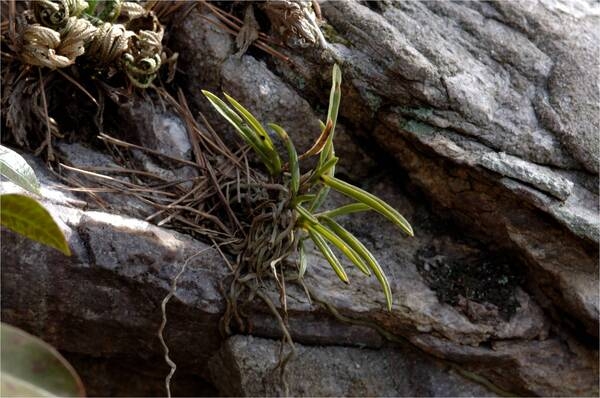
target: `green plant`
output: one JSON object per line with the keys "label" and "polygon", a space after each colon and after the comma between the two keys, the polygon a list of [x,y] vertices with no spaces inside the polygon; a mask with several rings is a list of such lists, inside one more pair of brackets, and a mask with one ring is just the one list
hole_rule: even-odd
{"label": "green plant", "polygon": [[[322,130],[315,144],[305,153],[299,156],[287,132],[279,125],[272,123],[267,125],[282,142],[287,152],[287,162],[283,161],[268,132],[250,112],[229,95],[224,94],[229,105],[211,92],[202,91],[217,111],[233,126],[245,142],[252,148],[266,168],[272,184],[264,183],[264,188],[278,190],[278,200],[269,216],[254,218],[241,261],[249,262],[250,272],[259,273],[270,266],[276,278],[275,265],[297,250],[299,254],[298,277],[302,279],[307,267],[305,244],[307,238],[311,240],[327,260],[342,282],[349,283],[348,277],[339,259],[331,248],[334,247],[344,254],[358,269],[368,276],[375,274],[384,292],[388,310],[392,309],[392,294],[389,283],[381,267],[374,256],[355,236],[336,221],[336,217],[362,211],[376,211],[397,225],[409,236],[413,235],[412,227],[401,214],[381,199],[355,186],[335,177],[335,166],[339,159],[335,155],[333,141],[341,96],[341,70],[336,64],[333,69],[333,78],[326,124],[321,122]],[[356,202],[333,209],[319,211],[332,188]],[[316,166],[307,172],[301,173],[300,161],[319,155]]]}
{"label": "green plant", "polygon": [[4,323],[0,323],[1,358],[0,365],[0,397],[22,397],[85,396],[85,391],[82,382],[70,364],[51,346],[39,339],[17,328]]}
{"label": "green plant", "polygon": [[[12,230],[29,238],[59,250],[66,255],[70,255],[70,249],[61,230],[46,209],[36,200],[28,196],[20,194],[2,194],[0,198],[0,225]],[[0,174],[27,191],[40,196],[40,186],[33,170],[21,156],[7,147],[0,145]]]}

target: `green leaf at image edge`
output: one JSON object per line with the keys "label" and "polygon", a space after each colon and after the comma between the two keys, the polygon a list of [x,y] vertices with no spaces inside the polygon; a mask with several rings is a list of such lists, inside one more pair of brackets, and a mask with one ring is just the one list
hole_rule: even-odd
{"label": "green leaf at image edge", "polygon": [[0,145],[0,175],[4,176],[10,181],[22,188],[28,191],[40,195],[40,185],[33,170],[21,155],[14,151],[4,146]]}
{"label": "green leaf at image edge", "polygon": [[69,247],[61,230],[47,210],[39,203],[36,200],[24,195],[15,194],[0,195],[0,224],[5,227],[26,237],[54,248],[69,256],[71,253]]}
{"label": "green leaf at image edge", "polygon": [[1,322],[0,327],[1,354],[0,379],[0,397],[45,397],[68,396],[85,397],[85,390],[80,378],[70,364],[54,348],[38,338],[29,334],[22,330]]}

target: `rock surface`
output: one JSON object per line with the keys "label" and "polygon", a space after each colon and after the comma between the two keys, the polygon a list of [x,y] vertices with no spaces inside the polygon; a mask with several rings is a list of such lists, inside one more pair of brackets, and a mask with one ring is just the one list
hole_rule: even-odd
{"label": "rock surface", "polygon": [[[464,380],[449,367],[423,358],[409,349],[395,348],[374,349],[330,346],[326,347],[306,346],[297,344],[295,354],[287,364],[285,377],[289,387],[288,393],[292,396],[454,396],[496,396],[478,384]],[[278,367],[280,344],[272,340],[242,336],[234,336],[225,342],[211,363],[211,373],[219,390],[226,396],[282,396],[285,392]]]}
{"label": "rock surface", "polygon": [[[182,42],[192,30],[209,52],[219,52],[222,62],[202,61],[197,51],[189,60],[182,54],[182,64],[188,66],[190,79],[230,91],[260,115],[267,115],[284,123],[294,137],[302,141],[315,115],[304,106],[305,97],[314,107],[324,106],[328,75],[333,61],[343,66],[344,74],[341,125],[375,153],[383,151],[396,159],[411,181],[431,199],[439,213],[459,221],[466,228],[520,255],[538,282],[540,294],[584,325],[588,333],[597,337],[599,313],[597,245],[600,239],[600,223],[598,193],[599,114],[600,98],[597,90],[600,29],[598,5],[584,2],[579,7],[567,2],[487,3],[403,2],[366,3],[352,1],[321,3],[328,46],[285,50],[292,64],[276,60],[266,64],[248,55],[238,60],[223,42],[210,40],[215,31],[204,29],[191,17],[181,31]],[[295,104],[295,114],[305,115],[290,121],[287,104]],[[248,73],[231,77],[232,62]],[[350,153],[363,151],[350,142],[343,149]],[[256,86],[271,88],[262,93]],[[280,93],[273,103],[273,91]],[[579,74],[577,84],[571,77]],[[198,106],[205,106],[197,96]]]}
{"label": "rock surface", "polygon": [[[283,124],[302,151],[313,142],[326,109],[331,66],[336,61],[343,68],[342,103],[336,142],[341,174],[388,201],[412,222],[417,236],[410,240],[372,214],[360,214],[343,222],[375,252],[390,280],[394,294],[393,312],[384,311],[384,298],[376,281],[349,268],[350,287],[339,282],[324,260],[312,253],[307,281],[314,301],[308,304],[304,290],[290,285],[288,303],[290,329],[302,354],[291,367],[315,380],[314,391],[298,380],[290,387],[299,395],[489,395],[488,391],[464,377],[481,378],[503,390],[522,395],[598,396],[598,247],[600,224],[598,202],[599,12],[597,4],[542,0],[535,2],[321,2],[327,46],[282,49],[291,64],[254,51],[236,57],[233,38],[202,18],[209,11],[197,7],[172,33],[193,111],[203,111],[220,132],[229,129],[200,95],[199,88],[228,92],[263,120]],[[110,211],[97,209],[90,199],[60,191],[43,166],[28,157],[42,181],[45,203],[66,231],[74,255],[70,259],[2,229],[2,318],[55,344],[83,368],[84,381],[101,394],[162,395],[165,391],[146,388],[168,372],[156,334],[161,320],[160,303],[185,259],[202,251],[189,265],[169,306],[166,338],[178,368],[174,381],[185,395],[214,394],[214,385],[220,393],[277,394],[278,384],[264,379],[264,373],[276,359],[274,341],[238,336],[224,341],[217,326],[226,305],[219,287],[228,270],[217,250],[184,235],[140,221],[150,210],[141,202],[116,195],[102,195]],[[189,158],[183,125],[169,109],[143,118],[155,105],[148,97],[117,114],[116,125],[129,126],[128,136],[173,156]],[[263,302],[254,301],[249,315],[254,337],[280,338],[277,323]],[[105,155],[80,145],[60,143],[59,149],[74,166],[107,166],[112,161]],[[373,382],[358,384],[357,362],[391,374],[390,362],[403,364],[400,375],[423,383],[398,382],[373,375]],[[98,374],[113,374],[105,368],[117,362],[140,389],[109,389]],[[168,179],[194,176],[139,155],[137,162]],[[388,346],[385,339],[407,341],[420,350]],[[330,387],[324,376],[354,375]],[[338,311],[337,317],[318,303],[331,303]],[[1,182],[1,192],[15,191],[13,184]],[[462,372],[447,371],[448,360]],[[274,289],[268,293],[276,304],[280,301]],[[226,370],[236,383],[222,381]],[[134,371],[139,361],[150,365]],[[250,379],[238,371],[255,372]],[[372,327],[384,328],[383,336]]]}
{"label": "rock surface", "polygon": [[[8,232],[2,231],[3,246],[2,259],[3,319],[33,332],[71,355],[98,358],[106,362],[118,357],[128,364],[141,360],[157,363],[146,373],[156,385],[156,375],[166,371],[156,334],[161,319],[160,302],[167,293],[172,279],[187,258],[199,252],[182,275],[174,299],[168,307],[169,320],[166,337],[181,376],[184,392],[191,385],[205,386],[209,382],[220,388],[211,370],[211,360],[223,342],[217,326],[226,305],[219,287],[228,270],[216,250],[176,232],[156,227],[139,220],[81,208],[87,203],[49,187],[54,181],[35,160],[28,158],[35,166],[49,200],[45,204],[64,227],[74,255],[67,260],[59,253]],[[502,293],[501,284],[464,286],[474,294],[484,289],[498,291],[498,297],[515,302],[514,308],[503,308],[510,316],[500,316],[500,311],[482,312],[481,305],[462,308],[443,298],[448,292],[431,290],[419,270],[429,253],[435,253],[436,264],[427,265],[432,273],[445,269],[455,262],[476,264],[489,254],[485,249],[444,234],[424,208],[416,208],[386,179],[369,188],[421,225],[421,236],[408,240],[397,234],[393,226],[385,224],[364,230],[364,225],[374,225],[378,219],[366,214],[348,221],[347,226],[374,249],[391,282],[395,297],[392,313],[384,311],[384,299],[375,278],[368,279],[348,266],[351,286],[342,285],[322,258],[312,254],[306,282],[315,302],[309,304],[302,289],[289,285],[288,309],[290,330],[295,340],[300,344],[339,345],[380,348],[386,340],[373,327],[378,325],[387,331],[387,339],[405,339],[437,358],[447,359],[491,381],[502,389],[520,393],[546,395],[550,390],[571,396],[593,394],[597,363],[594,351],[581,347],[559,326],[553,326],[563,337],[549,330],[549,320],[532,297],[511,283],[508,293]],[[254,336],[277,338],[281,333],[272,315],[258,300],[248,316]],[[500,262],[491,264],[488,269],[497,280],[513,280],[515,271]],[[453,381],[454,391],[477,396],[467,382],[453,376],[444,380]],[[321,306],[319,302],[330,303],[351,323],[343,322]],[[564,384],[554,376],[559,370],[571,378],[572,383]],[[406,386],[397,393],[416,396],[421,393]],[[542,343],[551,357],[533,355]],[[3,182],[2,192],[17,190],[13,183]],[[275,287],[266,290],[273,302],[278,303]],[[118,199],[113,208],[122,212],[134,205],[122,206]],[[91,378],[87,382],[99,390],[102,381]],[[433,361],[427,354],[415,352],[423,361]],[[322,352],[322,362],[330,355]],[[27,279],[27,288],[20,286]]]}

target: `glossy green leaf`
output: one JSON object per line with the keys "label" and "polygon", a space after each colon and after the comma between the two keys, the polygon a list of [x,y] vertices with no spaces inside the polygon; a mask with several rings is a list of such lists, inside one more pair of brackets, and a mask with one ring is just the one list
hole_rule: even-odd
{"label": "glossy green leaf", "polygon": [[324,175],[331,175],[332,171],[339,160],[339,158],[335,156],[332,156],[332,157],[323,163],[319,168],[315,170],[313,178],[315,180],[319,178],[319,176]]}
{"label": "glossy green leaf", "polygon": [[294,195],[298,192],[300,183],[300,171],[297,152],[292,142],[287,133],[283,128],[278,125],[273,123],[269,123],[268,126],[276,132],[283,142],[286,149],[288,153],[288,160],[289,170],[291,175],[291,179],[290,183],[292,191]]}
{"label": "glossy green leaf", "polygon": [[47,391],[42,389],[23,380],[4,373],[0,371],[0,396],[5,397],[53,397],[53,395]]}
{"label": "glossy green leaf", "polygon": [[369,276],[370,272],[368,267],[363,258],[348,244],[341,238],[332,231],[327,228],[320,223],[313,224],[308,227],[313,229],[341,251],[351,262],[365,274]]}
{"label": "glossy green leaf", "polygon": [[260,123],[249,111],[233,98],[226,93],[223,93],[226,98],[230,103],[239,113],[254,130],[261,138],[265,143],[269,149],[273,150],[274,146],[272,141],[270,137],[264,128]]}
{"label": "glossy green leaf", "polygon": [[323,216],[319,218],[333,231],[350,246],[351,246],[354,251],[365,260],[368,266],[373,272],[380,283],[383,289],[386,300],[388,310],[391,311],[392,305],[392,294],[389,282],[383,270],[377,260],[372,254],[355,236],[332,219],[326,216]]}
{"label": "glossy green leaf", "polygon": [[341,280],[345,283],[349,283],[348,277],[339,260],[335,255],[322,236],[317,232],[309,225],[306,226],[310,237],[321,252],[332,268]]}
{"label": "glossy green leaf", "polygon": [[298,274],[300,279],[302,279],[306,271],[308,262],[304,244],[304,240],[299,241],[299,270]]}
{"label": "glossy green leaf", "polygon": [[296,210],[299,214],[301,218],[305,220],[310,224],[314,224],[319,223],[319,220],[313,215],[308,211],[301,206],[296,204],[295,208]]}
{"label": "glossy green leaf", "polygon": [[56,350],[41,340],[15,327],[2,323],[0,327],[1,346],[0,387],[0,397],[49,397],[58,396],[81,397],[85,396],[85,391],[81,381],[72,367]]}
{"label": "glossy green leaf", "polygon": [[351,203],[351,204],[340,206],[340,207],[314,215],[318,217],[320,216],[324,216],[332,218],[347,215],[358,212],[368,211],[373,209],[371,207],[363,203]]}
{"label": "glossy green leaf", "polygon": [[396,224],[410,236],[414,236],[412,228],[406,219],[396,210],[379,198],[353,185],[339,179],[326,175],[322,175],[321,180],[328,186],[342,193],[343,194],[367,205],[387,218]]}
{"label": "glossy green leaf", "polygon": [[10,149],[4,146],[0,145],[0,174],[15,184],[28,191],[40,195],[40,185],[33,170],[21,155]]}
{"label": "glossy green leaf", "polygon": [[6,194],[0,196],[0,224],[5,227],[26,237],[57,249],[67,255],[70,255],[70,250],[63,234],[61,230],[46,209],[36,200],[24,195],[16,194]]}
{"label": "glossy green leaf", "polygon": [[341,87],[342,77],[341,70],[336,63],[333,68],[332,77],[332,83],[327,117],[328,121],[331,120],[332,124],[331,132],[328,137],[324,148],[321,154],[319,163],[321,164],[328,160],[330,156],[334,155],[333,142],[341,98]]}
{"label": "glossy green leaf", "polygon": [[234,111],[223,101],[215,95],[208,91],[202,89],[202,92],[217,111],[235,128],[246,143],[250,145],[257,154],[268,170],[271,175],[277,175],[280,173],[281,161],[276,151],[271,149],[259,136],[256,132],[252,130],[238,114]]}

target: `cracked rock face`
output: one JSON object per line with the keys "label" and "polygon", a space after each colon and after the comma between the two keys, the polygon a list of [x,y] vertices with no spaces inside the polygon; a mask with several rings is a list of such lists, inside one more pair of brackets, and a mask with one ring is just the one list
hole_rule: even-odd
{"label": "cracked rock face", "polygon": [[[409,349],[389,348],[378,350],[362,348],[332,346],[320,347],[296,345],[296,354],[290,361],[286,369],[290,396],[482,396],[496,396],[478,384],[464,380],[449,367],[433,361],[424,360]],[[226,396],[282,396],[285,392],[276,368],[279,358],[279,344],[272,340],[241,336],[235,336],[225,342],[211,363],[211,371],[218,387]]]}
{"label": "cracked rock face", "polygon": [[[289,326],[300,353],[290,365],[292,395],[487,396],[503,390],[522,395],[598,396],[598,246],[600,227],[598,203],[598,5],[545,0],[536,2],[321,2],[325,44],[282,49],[294,66],[256,52],[236,57],[234,39],[205,20],[209,11],[195,8],[173,33],[194,114],[201,110],[230,142],[235,136],[200,95],[199,88],[228,92],[264,121],[282,123],[302,151],[310,146],[318,134],[318,118],[325,118],[332,63],[340,63],[343,73],[341,114],[336,139],[336,153],[340,155],[340,175],[387,200],[413,224],[417,236],[409,240],[374,214],[359,214],[342,222],[373,251],[388,275],[394,295],[393,312],[387,312],[379,285],[348,266],[350,286],[339,282],[324,259],[311,252],[307,282],[314,300],[310,304],[303,289],[288,287]],[[156,334],[161,320],[160,304],[180,266],[192,254],[203,251],[188,267],[168,308],[167,340],[178,368],[173,384],[185,394],[281,395],[281,386],[270,371],[277,360],[279,330],[275,319],[260,300],[250,304],[251,336],[221,337],[218,323],[226,305],[219,287],[228,270],[217,250],[184,235],[140,221],[153,211],[141,202],[117,195],[102,195],[110,211],[94,208],[94,202],[56,189],[56,181],[30,157],[42,182],[45,204],[65,229],[74,255],[69,259],[2,229],[2,318],[47,340],[74,359],[91,391],[108,395],[100,370],[115,364],[137,384],[155,385],[168,372]],[[116,125],[129,126],[127,137],[177,157],[190,158],[182,121],[169,111],[150,112],[160,106],[147,97],[115,115]],[[82,145],[62,143],[56,146],[74,166],[107,166],[111,158]],[[138,157],[140,165],[165,178],[189,178],[188,171]],[[129,395],[163,395],[163,390],[114,388]],[[319,305],[319,301],[335,305],[337,316]],[[1,182],[2,192],[17,190],[11,183]],[[275,287],[269,293],[276,304],[280,302]],[[332,196],[330,205],[342,203],[342,197]],[[485,379],[487,388],[472,382]]]}
{"label": "cracked rock face", "polygon": [[[491,284],[476,279],[465,285],[463,278],[449,276],[442,271],[458,262],[476,265],[491,255],[486,248],[450,236],[422,206],[416,207],[394,187],[394,182],[386,178],[367,187],[421,224],[421,236],[406,241],[393,228],[367,213],[344,223],[374,250],[389,277],[395,297],[393,312],[385,311],[383,295],[375,278],[367,279],[348,266],[351,286],[341,285],[323,259],[312,253],[306,282],[314,302],[309,304],[301,287],[289,286],[288,310],[290,330],[302,353],[294,366],[304,367],[305,358],[324,367],[322,371],[306,370],[308,377],[347,375],[345,382],[333,386],[307,385],[303,378],[291,382],[299,395],[368,393],[372,395],[490,395],[498,388],[522,394],[593,395],[597,364],[596,353],[581,345],[559,324],[550,329],[550,320],[532,296],[519,287],[515,269],[491,263],[485,273],[493,272]],[[167,372],[156,335],[161,318],[160,301],[167,294],[171,280],[188,257],[200,251],[182,275],[175,296],[169,305],[166,338],[179,371],[173,385],[186,392],[237,392],[245,394],[278,394],[277,380],[256,387],[253,372],[231,385],[224,384],[222,369],[234,371],[257,351],[269,353],[255,370],[256,378],[264,377],[274,359],[274,341],[253,340],[249,348],[243,337],[225,342],[217,329],[225,304],[219,286],[228,271],[217,250],[180,234],[136,219],[84,208],[90,204],[48,186],[55,184],[40,164],[28,157],[41,179],[47,207],[63,226],[74,255],[67,260],[57,252],[3,230],[2,318],[43,337],[75,360],[92,391],[108,392],[102,373],[116,364],[140,385],[159,385],[158,379]],[[423,384],[398,377],[356,385],[360,373],[355,364],[376,364],[374,371],[389,372],[388,364],[399,354],[403,359],[402,370]],[[252,303],[249,319],[254,336],[277,338],[281,335],[276,321],[260,301]],[[451,301],[453,291],[431,287],[419,269],[428,266],[430,276],[444,274],[446,283],[459,284],[459,293],[469,297]],[[161,395],[162,391],[116,387],[110,391]],[[135,206],[133,199],[126,205],[117,197],[112,209],[122,213]],[[348,323],[316,304],[321,301],[331,303]],[[472,374],[493,384],[492,390],[473,383]],[[481,294],[497,296],[515,304],[507,307]],[[381,348],[389,338],[393,342],[404,341],[398,349]],[[11,192],[19,189],[5,181],[1,192]],[[141,370],[134,365],[138,361],[155,364]],[[571,381],[565,384],[555,375],[560,372]],[[269,293],[274,302],[279,303],[275,287]],[[380,335],[372,326],[383,327],[388,335]],[[371,348],[367,352],[341,346]],[[421,350],[409,349],[407,341]],[[456,371],[449,371],[449,359]],[[314,344],[329,349],[310,348]]]}

